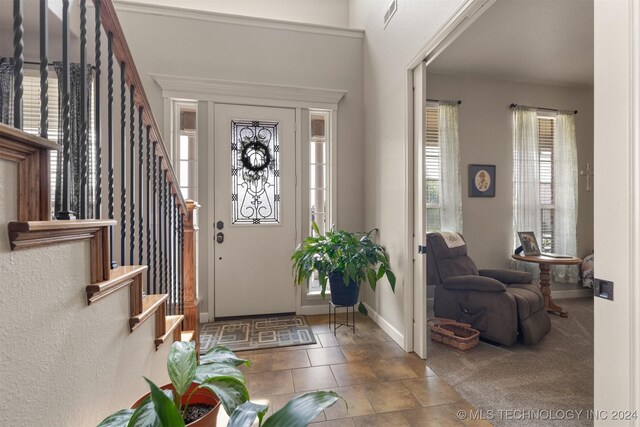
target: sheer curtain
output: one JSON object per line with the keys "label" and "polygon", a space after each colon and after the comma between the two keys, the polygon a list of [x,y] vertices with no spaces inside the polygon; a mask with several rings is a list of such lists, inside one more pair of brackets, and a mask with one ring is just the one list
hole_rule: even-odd
{"label": "sheer curtain", "polygon": [[441,207],[440,211],[441,231],[453,231],[462,233],[463,224],[462,213],[461,180],[460,176],[459,159],[458,118],[458,110],[457,103],[453,101],[441,101],[438,106],[439,114],[439,141],[441,153]]}
{"label": "sheer curtain", "polygon": [[[577,249],[576,238],[578,192],[577,183],[578,179],[577,148],[575,134],[575,115],[571,112],[558,112],[555,129],[554,142],[554,157],[555,161],[554,174],[555,187],[554,192],[555,205],[554,226],[554,251],[563,254],[576,256]],[[553,280],[560,282],[569,282],[576,283],[579,277],[578,266],[552,266]]]}
{"label": "sheer curtain", "polygon": [[[513,207],[514,247],[519,245],[517,231],[533,231],[537,237],[541,236],[541,213],[539,191],[539,148],[537,114],[535,109],[517,106],[513,111]],[[528,263],[512,262],[513,267],[522,270],[529,271],[536,275],[538,270],[537,265]]]}

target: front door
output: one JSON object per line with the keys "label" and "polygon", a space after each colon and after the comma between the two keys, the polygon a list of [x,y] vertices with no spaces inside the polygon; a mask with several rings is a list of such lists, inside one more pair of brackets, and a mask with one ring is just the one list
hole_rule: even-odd
{"label": "front door", "polygon": [[222,317],[295,312],[295,291],[291,270],[290,258],[296,242],[295,219],[295,111],[291,109],[215,104],[215,204],[214,208],[215,246],[215,318]]}

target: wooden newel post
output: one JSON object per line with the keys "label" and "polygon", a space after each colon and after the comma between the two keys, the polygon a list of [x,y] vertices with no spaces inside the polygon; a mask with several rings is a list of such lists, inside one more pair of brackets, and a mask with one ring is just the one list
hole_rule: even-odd
{"label": "wooden newel post", "polygon": [[187,212],[184,224],[184,250],[183,254],[184,266],[183,272],[184,294],[184,321],[183,330],[193,330],[197,354],[199,354],[200,345],[199,332],[199,306],[200,300],[197,294],[197,280],[196,273],[197,251],[197,233],[198,229],[197,220],[197,209],[201,208],[197,202],[190,200],[186,200]]}

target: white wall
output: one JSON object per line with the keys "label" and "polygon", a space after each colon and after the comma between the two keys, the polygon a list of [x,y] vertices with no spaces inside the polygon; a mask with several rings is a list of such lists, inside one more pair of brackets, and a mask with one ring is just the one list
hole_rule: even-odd
{"label": "white wall", "polygon": [[[565,87],[523,83],[466,76],[451,76],[427,73],[427,97],[433,99],[462,100],[459,110],[460,164],[462,181],[464,234],[468,244],[470,255],[481,268],[509,268],[510,255],[513,251],[512,208],[513,185],[512,116],[509,103],[580,111],[575,117],[579,169],[585,169],[587,161],[593,166],[593,89],[588,87]],[[593,191],[586,192],[586,179],[580,176],[578,184],[579,215],[578,220],[578,256],[583,257],[593,251]],[[496,164],[496,198],[472,198],[468,196],[468,164]]]}
{"label": "white wall", "polygon": [[[135,12],[119,11],[119,17],[159,126],[164,130],[163,101],[160,87],[149,77],[149,73],[295,86],[348,90],[338,107],[338,187],[338,226],[350,230],[362,230],[364,213],[364,169],[365,165],[363,111],[363,41],[361,33],[350,32],[346,35],[329,35],[297,29],[270,28],[261,21],[255,21],[251,24],[187,19],[174,16],[166,9],[167,16],[139,14]],[[202,206],[200,213],[200,297],[204,299],[200,311],[206,312],[210,305],[206,299],[209,273],[207,227],[211,227],[214,221],[208,206],[213,190],[208,187],[207,173],[214,173],[205,163],[213,140],[213,135],[199,138],[199,201]],[[199,123],[206,123],[208,117],[198,117]]]}
{"label": "white wall", "polygon": [[[338,27],[349,27],[349,7],[348,0],[232,0],[181,0],[178,6],[182,8],[255,17]],[[132,3],[168,6],[177,6],[178,2],[174,0],[133,0]],[[114,3],[122,3],[120,0]]]}
{"label": "white wall", "polygon": [[5,395],[0,401],[0,425],[10,427],[28,425],[89,426],[97,424],[108,415],[131,404],[149,389],[141,376],[146,376],[158,384],[167,383],[166,360],[171,342],[166,343],[156,352],[154,343],[155,327],[153,318],[149,319],[133,333],[129,333],[129,295],[127,289],[122,289],[91,306],[87,306],[85,288],[89,281],[89,242],[79,242],[11,252],[8,239],[7,223],[17,217],[17,164],[0,159],[0,275],[3,289],[0,301],[0,320],[3,326],[0,330],[0,382]]}
{"label": "white wall", "polygon": [[[637,110],[633,111],[632,106],[638,107],[637,91],[633,101],[631,79],[635,74],[636,82],[639,71],[637,58],[631,69],[631,61],[638,52],[638,20],[636,14],[636,40],[632,43],[631,20],[632,4],[637,7],[637,2],[625,0],[619,1],[596,0],[594,13],[595,35],[595,77],[594,88],[595,110],[594,148],[595,166],[595,204],[594,215],[595,229],[594,238],[597,261],[595,269],[596,277],[614,282],[614,301],[595,298],[594,341],[595,388],[594,408],[608,411],[629,409],[638,411],[638,356],[637,352],[639,335],[637,317],[637,283],[633,283],[638,269],[637,157],[640,146],[637,132],[632,139],[632,130],[638,126]],[[637,425],[637,422],[615,422],[610,418],[606,421],[598,421],[594,425]],[[635,408],[632,402],[635,382]]]}
{"label": "white wall", "polygon": [[399,2],[398,10],[387,27],[383,29],[383,15],[390,2],[386,0],[350,0],[350,23],[353,28],[365,28],[364,64],[365,114],[366,167],[365,176],[365,228],[379,227],[380,242],[387,247],[398,281],[395,296],[384,282],[380,284],[375,295],[369,292],[365,299],[391,327],[403,332],[405,328],[404,295],[407,285],[405,273],[412,265],[413,254],[407,253],[408,242],[407,205],[406,195],[411,178],[406,171],[407,152],[411,135],[406,135],[408,98],[406,82],[408,65],[430,39],[465,0],[438,1],[411,1]]}

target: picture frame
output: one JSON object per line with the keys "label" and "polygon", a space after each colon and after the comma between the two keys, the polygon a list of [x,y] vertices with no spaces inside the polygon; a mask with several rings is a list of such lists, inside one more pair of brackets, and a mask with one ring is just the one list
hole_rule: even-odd
{"label": "picture frame", "polygon": [[522,246],[525,256],[540,256],[541,254],[540,247],[533,231],[527,231],[525,232],[518,232],[518,237]]}
{"label": "picture frame", "polygon": [[469,197],[495,197],[496,193],[496,165],[469,164],[468,173]]}

